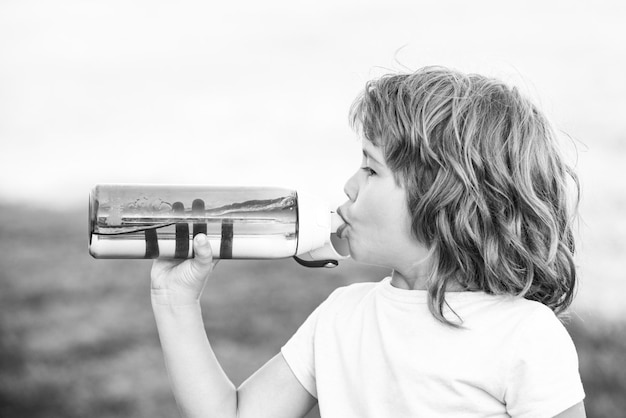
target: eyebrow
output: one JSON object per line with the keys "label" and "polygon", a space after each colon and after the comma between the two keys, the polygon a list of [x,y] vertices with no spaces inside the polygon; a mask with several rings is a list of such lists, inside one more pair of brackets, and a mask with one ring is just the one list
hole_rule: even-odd
{"label": "eyebrow", "polygon": [[364,149],[362,149],[362,153],[364,157],[368,159],[373,161],[379,165],[383,165],[381,163]]}

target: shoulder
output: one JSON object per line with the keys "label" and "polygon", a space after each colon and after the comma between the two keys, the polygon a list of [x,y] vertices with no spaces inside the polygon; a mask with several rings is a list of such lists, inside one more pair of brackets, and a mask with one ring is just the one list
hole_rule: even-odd
{"label": "shoulder", "polygon": [[537,302],[530,302],[534,304],[527,317],[523,322],[523,327],[520,333],[519,343],[519,347],[527,351],[526,356],[521,353],[521,358],[528,357],[532,355],[539,356],[553,355],[555,361],[561,363],[567,359],[572,363],[577,363],[577,356],[574,344],[567,330],[564,325],[551,309]]}
{"label": "shoulder", "polygon": [[353,316],[360,312],[367,311],[372,302],[376,297],[377,292],[382,282],[360,282],[336,288],[316,309],[312,315],[316,321],[321,320],[326,322],[329,321],[333,322],[338,315],[343,316],[348,315]]}
{"label": "shoulder", "polygon": [[523,336],[530,341],[536,340],[536,337],[542,337],[551,340],[557,337],[571,341],[565,327],[561,321],[551,309],[541,303],[524,299],[518,299],[514,304],[511,311],[512,315],[520,323],[520,336]]}
{"label": "shoulder", "polygon": [[380,282],[368,282],[356,283],[340,287],[333,291],[322,305],[343,306],[358,303],[374,295],[385,279]]}
{"label": "shoulder", "polygon": [[539,362],[539,358],[549,355],[557,357],[564,356],[561,360],[566,360],[571,364],[576,364],[577,355],[572,339],[561,321],[550,308],[538,302],[527,300],[519,297],[507,296],[481,295],[477,294],[468,299],[465,305],[460,305],[460,309],[456,310],[456,306],[451,304],[463,319],[463,326],[472,332],[486,344],[490,344],[496,349],[508,353],[505,357],[509,363],[509,367],[516,367],[523,363],[529,362],[533,364]]}
{"label": "shoulder", "polygon": [[513,331],[517,336],[529,331],[541,329],[552,330],[550,329],[564,328],[561,322],[551,309],[541,303],[513,296],[505,295],[496,296],[483,294],[476,296],[472,301],[474,306],[473,309],[477,309],[479,314],[492,326],[496,326],[503,331]]}
{"label": "shoulder", "polygon": [[531,313],[517,339],[510,359],[507,377],[506,401],[509,414],[517,416],[536,416],[537,411],[544,411],[545,416],[552,416],[582,401],[585,396],[579,372],[578,356],[573,342],[565,327],[552,311],[546,307],[536,307]]}
{"label": "shoulder", "polygon": [[576,350],[569,334],[563,323],[551,309],[541,303],[518,298],[510,306],[508,316],[514,325],[517,349],[521,359],[534,356],[544,356],[551,352],[556,356],[567,356],[572,363],[577,362]]}
{"label": "shoulder", "polygon": [[[501,339],[505,341],[515,341],[526,329],[538,326],[543,327],[561,327],[559,320],[550,309],[541,303],[509,295],[495,295],[482,292],[459,292],[446,294],[446,301],[451,310],[460,316],[463,325],[470,329],[483,332],[495,339]],[[450,319],[454,319],[454,315],[450,315]]]}
{"label": "shoulder", "polygon": [[355,283],[340,287],[334,290],[329,297],[339,298],[360,297],[366,295],[380,286],[385,279],[381,281],[375,282],[363,282]]}

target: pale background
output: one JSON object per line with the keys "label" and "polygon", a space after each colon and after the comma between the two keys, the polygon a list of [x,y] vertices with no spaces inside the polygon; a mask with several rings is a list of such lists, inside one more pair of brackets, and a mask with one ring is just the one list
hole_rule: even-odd
{"label": "pale background", "polygon": [[[622,172],[626,166],[626,4],[622,1],[328,1],[151,1],[0,0],[0,340],[0,368],[20,366],[0,379],[0,415],[9,416],[131,416],[167,416],[174,408],[163,368],[147,298],[148,265],[133,261],[126,263],[89,259],[86,248],[86,214],[89,189],[97,183],[173,183],[279,185],[310,188],[332,204],[341,203],[343,183],[360,162],[359,144],[347,121],[348,108],[367,80],[387,72],[438,64],[499,77],[525,90],[572,139],[565,141],[566,151],[580,174],[583,190],[578,261],[581,283],[573,313],[580,322],[578,342],[586,388],[593,398],[588,405],[611,416],[621,410],[626,378],[620,370],[626,351],[626,337],[607,324],[622,324],[626,309],[626,189]],[[272,263],[249,264],[223,263],[216,287],[226,294],[205,294],[209,308],[233,310],[211,325],[226,365],[239,381],[270,356],[329,289],[350,281],[351,264],[336,273],[304,271],[290,264]],[[263,337],[266,329],[283,332],[272,339]],[[274,327],[279,318],[290,318],[290,326]],[[323,289],[311,279],[326,274]],[[252,350],[261,341],[267,343],[262,354]],[[246,286],[254,287],[255,299],[246,293]]]}
{"label": "pale background", "polygon": [[[333,204],[342,202],[342,185],[359,162],[358,143],[347,122],[348,108],[366,80],[386,72],[437,64],[496,76],[519,86],[538,101],[560,129],[572,136],[578,152],[576,164],[583,183],[581,264],[584,273],[593,269],[595,283],[584,283],[580,304],[589,301],[613,316],[626,311],[618,301],[625,290],[625,192],[621,172],[626,162],[626,3],[618,1],[419,1],[266,1],[262,2],[150,1],[0,1],[0,8],[0,201],[63,209],[85,205],[90,187],[99,182],[283,185],[311,189]],[[610,243],[599,231],[611,231]]]}

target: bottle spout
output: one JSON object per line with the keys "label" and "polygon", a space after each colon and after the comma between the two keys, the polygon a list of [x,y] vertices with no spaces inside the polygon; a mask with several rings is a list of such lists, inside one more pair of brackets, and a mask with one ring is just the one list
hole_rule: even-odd
{"label": "bottle spout", "polygon": [[331,233],[336,233],[339,227],[344,224],[344,222],[340,215],[334,211],[330,211],[331,229]]}
{"label": "bottle spout", "polygon": [[296,261],[301,264],[310,267],[334,267],[338,265],[338,261],[349,257],[349,250],[348,241],[337,236],[336,231],[345,223],[340,215],[324,206],[319,204],[319,200],[313,200],[305,194],[299,194],[300,204],[300,239],[304,238],[303,242],[307,242],[308,246],[299,246],[299,251],[295,257]]}

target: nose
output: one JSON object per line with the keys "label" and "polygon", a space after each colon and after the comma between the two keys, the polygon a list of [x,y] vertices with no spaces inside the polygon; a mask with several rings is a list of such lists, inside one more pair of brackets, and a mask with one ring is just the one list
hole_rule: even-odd
{"label": "nose", "polygon": [[350,201],[355,201],[358,195],[358,181],[357,177],[358,175],[358,171],[357,171],[348,179],[344,186],[344,192]]}

